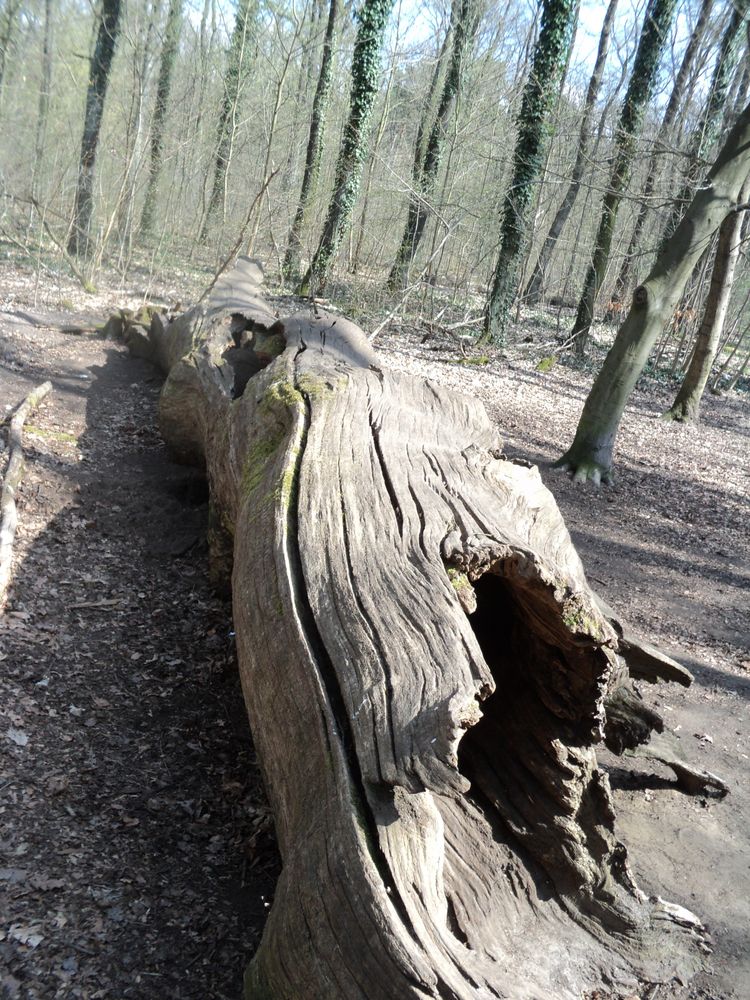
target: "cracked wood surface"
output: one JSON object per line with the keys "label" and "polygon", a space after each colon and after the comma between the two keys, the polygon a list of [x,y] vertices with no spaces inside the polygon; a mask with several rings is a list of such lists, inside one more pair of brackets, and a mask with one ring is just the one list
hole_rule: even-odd
{"label": "cracked wood surface", "polygon": [[[606,737],[632,750],[662,725],[633,688],[628,661],[640,677],[690,680],[681,667],[637,639],[591,591],[558,509],[536,471],[506,461],[480,402],[381,368],[360,329],[338,315],[308,311],[280,320],[260,296],[260,267],[245,258],[218,282],[207,302],[167,326],[156,316],[148,332],[127,332],[139,353],[150,353],[168,374],[160,405],[164,435],[184,457],[204,461],[212,495],[211,545],[216,573],[231,574],[240,670],[253,733],[276,822],[283,867],[262,943],[246,974],[247,1000],[389,1000],[400,998],[572,1000],[588,989],[623,989],[689,975],[699,964],[706,937],[696,917],[637,890],[616,832],[608,780],[596,764],[595,747]],[[264,365],[244,385],[232,363],[232,347]],[[283,352],[268,364],[258,345],[280,333]]]}

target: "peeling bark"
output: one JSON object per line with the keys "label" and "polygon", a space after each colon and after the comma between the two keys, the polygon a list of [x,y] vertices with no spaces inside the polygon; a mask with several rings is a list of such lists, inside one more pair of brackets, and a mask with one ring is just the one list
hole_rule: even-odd
{"label": "peeling bark", "polygon": [[[246,702],[276,824],[283,868],[261,945],[247,971],[245,1000],[476,1000],[480,998],[571,1000],[596,987],[631,992],[639,980],[660,983],[698,968],[706,937],[697,917],[638,890],[617,834],[608,778],[597,766],[595,749],[608,735],[610,706],[639,700],[627,664],[643,677],[690,680],[685,670],[632,635],[592,593],[559,511],[536,471],[505,461],[482,404],[421,380],[382,370],[362,331],[339,315],[306,311],[280,320],[260,296],[261,269],[245,259],[217,283],[208,301],[168,326],[156,316],[148,332],[125,331],[133,347],[168,371],[159,411],[164,435],[181,456],[204,462],[212,497],[212,545],[233,553],[232,588],[240,669]],[[637,708],[642,731],[626,745],[638,747],[664,726],[656,713]]]}

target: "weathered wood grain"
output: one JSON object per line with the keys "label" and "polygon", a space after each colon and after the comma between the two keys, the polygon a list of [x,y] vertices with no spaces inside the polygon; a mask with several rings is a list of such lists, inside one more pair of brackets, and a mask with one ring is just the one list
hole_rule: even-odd
{"label": "weathered wood grain", "polygon": [[595,748],[608,736],[623,749],[641,744],[663,725],[634,690],[627,662],[642,677],[690,681],[686,671],[630,633],[592,593],[558,509],[537,471],[507,461],[480,402],[381,368],[360,329],[336,314],[307,311],[280,320],[260,296],[261,271],[246,259],[218,282],[207,302],[168,326],[156,319],[138,345],[168,372],[160,403],[164,436],[185,458],[204,462],[212,491],[211,544],[215,576],[231,575],[240,671],[254,737],[276,823],[283,868],[261,945],[246,974],[247,1000],[578,999],[586,989],[631,990],[638,980],[656,982],[687,976],[699,965],[706,938],[697,917],[639,892],[618,839],[608,780],[597,766]]}

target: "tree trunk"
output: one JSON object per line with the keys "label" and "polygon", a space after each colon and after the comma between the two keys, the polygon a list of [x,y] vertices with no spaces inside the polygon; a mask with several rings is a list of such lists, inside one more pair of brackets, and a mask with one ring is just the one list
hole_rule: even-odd
{"label": "tree trunk", "polygon": [[101,16],[94,53],[91,59],[78,178],[72,226],[68,242],[69,253],[86,257],[90,255],[90,230],[93,207],[93,187],[95,163],[105,98],[120,25],[121,0],[103,0]]}
{"label": "tree trunk", "polygon": [[500,246],[491,289],[486,307],[483,340],[504,343],[511,309],[517,290],[519,269],[528,236],[528,218],[536,184],[541,170],[548,138],[547,120],[557,93],[572,41],[572,29],[579,0],[543,0],[541,27],[530,76],[525,88],[517,121],[517,134],[512,178],[503,202]]}
{"label": "tree trunk", "polygon": [[170,0],[165,30],[159,73],[154,111],[151,126],[151,145],[148,182],[141,219],[140,229],[143,235],[149,235],[153,228],[157,190],[163,154],[163,133],[167,112],[175,59],[178,49],[182,18],[183,0]]}
{"label": "tree trunk", "polygon": [[705,182],[698,189],[691,205],[666,248],[659,255],[646,281],[635,290],[631,310],[621,328],[585,403],[573,443],[557,464],[573,471],[578,481],[607,479],[610,475],[614,442],[623,410],[659,334],[670,318],[689,278],[712,235],[735,207],[750,169],[750,105],[748,105],[732,130]]}
{"label": "tree trunk", "polygon": [[52,0],[45,0],[42,54],[42,72],[40,84],[35,140],[32,191],[33,196],[38,199],[39,193],[39,174],[44,158],[48,118],[52,84]]}
{"label": "tree trunk", "polygon": [[687,154],[687,165],[680,192],[673,202],[669,217],[663,231],[659,248],[663,250],[668,244],[683,214],[702,175],[706,157],[719,137],[726,107],[729,90],[739,56],[743,35],[742,28],[747,25],[747,13],[750,0],[736,0],[732,7],[730,19],[721,41],[703,114],[692,133]]}
{"label": "tree trunk", "polygon": [[444,141],[451,111],[460,90],[464,58],[471,47],[478,22],[475,0],[454,0],[451,15],[451,27],[453,38],[451,57],[431,130],[422,130],[431,113],[429,98],[416,138],[414,164],[412,172],[413,191],[410,198],[406,226],[386,285],[391,290],[407,287],[409,269],[421,242],[429,210],[429,201],[436,183]]}
{"label": "tree trunk", "polygon": [[216,141],[216,156],[210,197],[199,236],[199,244],[206,241],[211,220],[225,200],[225,189],[235,135],[237,109],[242,87],[250,29],[255,15],[255,0],[239,0],[236,18],[231,40],[224,80],[224,93],[217,126]]}
{"label": "tree trunk", "polygon": [[365,0],[358,14],[359,24],[352,62],[352,80],[349,117],[344,130],[336,170],[334,188],[320,241],[309,268],[301,284],[301,292],[315,294],[325,288],[337,251],[350,220],[359,189],[363,167],[366,159],[371,118],[379,83],[382,43],[394,0]]}
{"label": "tree trunk", "polygon": [[588,268],[572,334],[579,357],[584,354],[593,317],[595,304],[606,271],[620,203],[629,181],[636,148],[636,139],[647,107],[651,99],[662,51],[668,35],[677,0],[649,0],[631,77],[620,116],[615,141],[616,145],[608,188],[603,201],[603,210],[593,252],[592,264]]}
{"label": "tree trunk", "polygon": [[621,303],[625,297],[629,286],[636,255],[640,247],[643,230],[650,207],[650,201],[655,188],[660,162],[660,157],[669,138],[673,123],[685,97],[685,87],[707,28],[714,0],[702,0],[702,4],[695,27],[685,51],[670,97],[649,161],[638,214],[627,251],[624,257],[612,297],[612,302]]}
{"label": "tree trunk", "polygon": [[324,132],[333,75],[333,59],[335,47],[336,24],[339,9],[338,0],[330,0],[329,13],[325,33],[319,74],[312,107],[310,127],[300,198],[287,242],[287,248],[284,260],[284,273],[287,279],[295,278],[299,269],[299,261],[302,247],[301,238],[308,204],[317,183],[323,149]]}
{"label": "tree trunk", "polygon": [[575,1000],[592,989],[632,992],[636,976],[656,983],[687,975],[699,965],[705,932],[692,913],[638,891],[617,836],[609,783],[596,764],[595,747],[604,738],[614,753],[645,744],[664,723],[635,693],[631,677],[690,682],[686,670],[634,637],[590,589],[559,512],[537,471],[500,459],[495,432],[480,403],[418,379],[382,370],[361,331],[338,314],[303,312],[280,320],[260,296],[258,266],[246,258],[217,284],[207,302],[168,327],[156,316],[147,335],[129,330],[130,348],[156,359],[169,374],[159,403],[162,431],[181,456],[205,463],[211,491],[213,566],[232,575],[234,619],[243,689],[274,815],[283,865],[263,939],[246,975],[245,1000],[476,1000],[511,996],[516,1000]]}
{"label": "tree trunk", "polygon": [[589,158],[591,142],[591,122],[600,88],[609,45],[610,37],[616,11],[619,0],[610,0],[603,21],[595,64],[589,83],[583,108],[576,159],[572,169],[570,183],[552,222],[525,293],[525,297],[532,305],[537,303],[542,299],[545,278],[549,268],[556,244],[574,205]]}
{"label": "tree trunk", "polygon": [[13,42],[13,38],[17,24],[17,16],[21,7],[21,0],[8,0],[4,6],[2,26],[0,32],[0,110],[3,106],[8,64],[8,56]]}
{"label": "tree trunk", "polygon": [[[671,408],[664,414],[665,418],[683,422],[698,422],[700,404],[714,361],[723,330],[729,305],[741,240],[740,236],[743,212],[735,211],[724,220],[719,230],[719,238],[703,317],[687,372]],[[746,184],[739,200],[744,203],[750,193],[750,188]]]}

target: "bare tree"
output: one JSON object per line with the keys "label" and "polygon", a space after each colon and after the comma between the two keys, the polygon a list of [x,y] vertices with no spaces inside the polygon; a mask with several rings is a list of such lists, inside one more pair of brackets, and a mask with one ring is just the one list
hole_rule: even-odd
{"label": "bare tree", "polygon": [[165,29],[153,116],[151,124],[149,176],[141,219],[141,231],[144,235],[150,233],[153,227],[158,184],[162,161],[164,145],[164,132],[182,21],[183,0],[170,0]]}
{"label": "bare tree", "polygon": [[359,189],[363,167],[367,152],[371,118],[379,81],[382,44],[386,26],[393,6],[393,0],[365,0],[358,14],[359,26],[353,57],[351,75],[352,79],[349,117],[345,127],[337,164],[334,188],[320,241],[309,268],[301,284],[302,294],[315,293],[325,287],[337,252],[352,213]]}
{"label": "bare tree", "polygon": [[514,152],[513,175],[503,203],[501,229],[501,241],[491,289],[486,308],[483,340],[501,343],[505,340],[509,311],[516,296],[520,263],[528,237],[528,217],[536,184],[542,167],[547,138],[547,119],[553,104],[568,57],[578,0],[543,0],[541,26],[530,75],[525,88],[517,120],[518,133]]}
{"label": "bare tree", "polygon": [[223,95],[216,132],[216,152],[211,193],[199,236],[199,243],[205,242],[211,220],[224,201],[227,176],[231,160],[236,128],[236,118],[250,42],[250,33],[255,16],[255,0],[239,0],[236,18],[232,34],[224,78]]}
{"label": "bare tree", "polygon": [[636,140],[647,107],[651,99],[660,59],[676,7],[676,0],[649,0],[631,78],[623,104],[617,129],[612,167],[590,265],[587,272],[572,333],[578,355],[584,353],[594,313],[594,307],[608,263],[619,207],[630,178],[636,147]]}
{"label": "bare tree", "polygon": [[614,443],[623,410],[659,334],[672,314],[688,280],[712,235],[727,215],[736,209],[742,188],[750,170],[750,105],[748,105],[727,138],[712,169],[697,191],[689,208],[671,239],[661,251],[647,279],[635,290],[630,311],[619,331],[585,403],[573,443],[556,464],[572,471],[577,481],[610,479]]}
{"label": "bare tree", "polygon": [[93,209],[93,179],[104,104],[119,31],[121,6],[120,0],[102,0],[101,15],[94,52],[91,58],[77,186],[72,225],[68,243],[68,251],[73,255],[90,256],[90,228]]}

